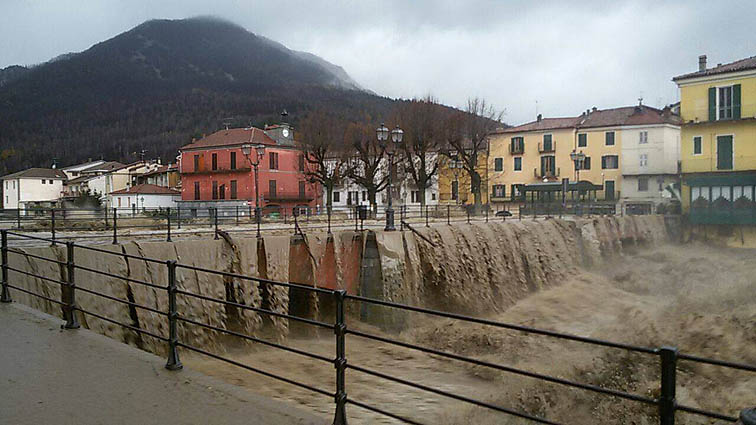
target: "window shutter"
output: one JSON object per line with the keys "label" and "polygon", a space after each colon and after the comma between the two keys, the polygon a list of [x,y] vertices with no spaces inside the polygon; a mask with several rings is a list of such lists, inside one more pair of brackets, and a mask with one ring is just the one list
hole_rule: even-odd
{"label": "window shutter", "polygon": [[716,121],[716,88],[712,86],[709,90],[709,121]]}
{"label": "window shutter", "polygon": [[733,86],[733,119],[741,119],[741,87],[740,83]]}
{"label": "window shutter", "polygon": [[602,169],[606,169],[606,161],[607,157],[606,156],[602,156]]}

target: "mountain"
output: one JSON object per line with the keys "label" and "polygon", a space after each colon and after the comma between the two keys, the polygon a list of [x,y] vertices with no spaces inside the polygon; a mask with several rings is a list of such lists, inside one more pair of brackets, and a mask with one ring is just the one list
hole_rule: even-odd
{"label": "mountain", "polygon": [[202,17],[182,20],[157,20],[149,21],[80,53],[70,53],[33,67],[13,66],[0,70],[0,174],[34,166],[49,166],[54,157],[63,165],[94,156],[125,162],[136,160],[135,152],[145,149],[148,156],[172,160],[178,148],[196,136],[216,131],[225,120],[236,126],[278,122],[279,112],[286,108],[294,125],[309,109],[322,108],[340,117],[355,119],[366,117],[377,120],[386,115],[394,102],[363,89],[340,67],[309,53],[293,51],[276,42],[250,32],[235,24],[215,18]]}

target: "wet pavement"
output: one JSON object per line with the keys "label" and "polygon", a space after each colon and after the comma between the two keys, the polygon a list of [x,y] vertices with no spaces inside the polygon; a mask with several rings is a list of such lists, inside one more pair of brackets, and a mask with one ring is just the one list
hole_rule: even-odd
{"label": "wet pavement", "polygon": [[166,360],[86,330],[61,330],[62,321],[18,304],[0,304],[0,423],[23,425],[30,424],[316,424],[326,424],[329,420],[284,403],[254,394],[188,369],[172,373],[163,367]]}

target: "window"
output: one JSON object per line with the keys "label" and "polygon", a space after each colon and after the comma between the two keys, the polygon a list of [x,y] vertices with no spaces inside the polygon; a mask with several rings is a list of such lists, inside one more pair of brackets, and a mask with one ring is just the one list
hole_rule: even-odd
{"label": "window", "polygon": [[512,137],[511,140],[510,149],[510,153],[523,153],[524,151],[524,138],[520,136],[521,137]]}
{"label": "window", "polygon": [[218,199],[218,183],[217,181],[213,181],[212,184],[212,198],[213,200]]}
{"label": "window", "polygon": [[41,181],[42,184],[45,184],[46,182],[45,178],[44,180],[43,178]]}
{"label": "window", "polygon": [[211,163],[212,170],[217,170],[217,153],[213,153],[212,156],[211,160],[212,164]]}
{"label": "window", "polygon": [[359,203],[358,200],[359,202],[358,192],[356,191],[348,191],[347,196],[347,205],[355,205]]}
{"label": "window", "polygon": [[437,193],[433,192],[431,194],[431,200],[434,201],[436,200],[436,194]]}
{"label": "window", "polygon": [[454,181],[452,182],[451,193],[452,191],[451,196],[452,200],[458,200],[458,194],[459,196],[458,190],[459,184],[458,186],[458,181]]}
{"label": "window", "polygon": [[336,203],[340,202],[340,192],[338,191],[334,191],[333,194],[333,202],[337,202]]}
{"label": "window", "polygon": [[362,200],[363,202],[367,201],[367,191],[362,191]]}
{"label": "window", "polygon": [[725,136],[717,136],[717,170],[729,170],[733,169],[733,135],[727,135]]}
{"label": "window", "polygon": [[732,119],[733,117],[733,86],[729,86],[725,87],[718,87],[717,106],[717,120]]}
{"label": "window", "polygon": [[200,156],[199,154],[195,154],[193,157],[193,166],[194,166],[193,170],[194,172],[198,172],[200,169]]}
{"label": "window", "polygon": [[663,191],[664,182],[664,178],[662,177],[658,177],[660,178],[657,178],[658,187],[658,191],[661,192]]}
{"label": "window", "polygon": [[515,157],[514,160],[514,171],[521,171],[522,169],[522,157]]}
{"label": "window", "polygon": [[279,166],[278,155],[279,154],[275,152],[271,152],[269,155],[269,168],[272,169],[277,170]]}
{"label": "window", "polygon": [[648,131],[640,131],[639,134],[639,144],[647,144],[648,142]]}
{"label": "window", "polygon": [[697,136],[693,137],[693,153],[694,155],[698,155],[702,154],[702,137],[700,136]]}
{"label": "window", "polygon": [[219,188],[219,197],[221,200],[225,199],[225,184],[221,184]]}
{"label": "window", "polygon": [[503,171],[503,158],[495,158],[494,161],[494,171],[500,172]]}
{"label": "window", "polygon": [[420,201],[420,191],[412,191],[411,194],[411,202],[414,203],[419,203]]}
{"label": "window", "polygon": [[304,199],[305,198],[306,186],[304,181],[299,181],[298,183],[299,195],[300,199]]}
{"label": "window", "polygon": [[614,146],[615,144],[615,133],[612,131],[608,132],[605,132],[605,145],[608,146]]}
{"label": "window", "polygon": [[553,143],[552,134],[544,134],[543,137],[543,147],[542,147],[544,152],[549,152],[553,150]]}
{"label": "window", "polygon": [[277,184],[276,180],[269,180],[269,197],[272,198],[276,198],[277,194]]}
{"label": "window", "polygon": [[638,180],[638,191],[640,192],[644,192],[648,191],[648,186],[649,182],[647,177],[639,177]]}
{"label": "window", "polygon": [[643,153],[639,155],[639,163],[640,167],[646,167],[648,164],[648,155],[647,153]]}
{"label": "window", "polygon": [[506,196],[505,192],[506,186],[504,185],[493,185],[493,197],[498,198],[503,198]]}
{"label": "window", "polygon": [[587,134],[585,133],[582,133],[578,134],[578,147],[587,147]]}
{"label": "window", "polygon": [[555,156],[551,155],[541,156],[541,176],[556,176]]}
{"label": "window", "polygon": [[616,155],[605,155],[607,156],[602,156],[602,169],[617,169],[618,167],[618,156]]}
{"label": "window", "polygon": [[303,154],[300,154],[298,158],[299,171],[303,172],[304,170],[305,172],[305,158]]}
{"label": "window", "polygon": [[582,163],[583,164],[579,164],[581,170],[590,170],[591,168],[591,158],[586,156],[583,160]]}
{"label": "window", "polygon": [[235,180],[231,180],[230,183],[230,199],[237,199],[237,181]]}
{"label": "window", "polygon": [[237,166],[236,163],[236,152],[232,152],[234,151],[230,152],[230,168],[231,170],[235,170]]}

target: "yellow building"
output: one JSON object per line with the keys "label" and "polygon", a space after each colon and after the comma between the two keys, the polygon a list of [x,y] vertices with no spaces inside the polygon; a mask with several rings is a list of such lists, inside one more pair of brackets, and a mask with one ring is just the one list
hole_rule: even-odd
{"label": "yellow building", "polygon": [[712,68],[706,67],[706,56],[700,56],[698,71],[673,78],[680,89],[682,126],[681,141],[682,197],[684,211],[690,214],[690,221],[695,224],[756,224],[756,208],[754,203],[756,183],[756,56]]}
{"label": "yellow building", "polygon": [[[492,199],[494,203],[521,200],[524,185],[559,182],[566,178],[572,183],[579,181],[591,183],[580,186],[599,189],[586,195],[611,203],[630,203],[642,195],[634,187],[623,197],[623,162],[628,161],[628,165],[638,163],[643,167],[628,174],[634,183],[647,191],[649,175],[653,175],[665,185],[666,180],[660,180],[657,174],[665,174],[648,165],[670,162],[676,171],[677,161],[676,149],[671,149],[671,155],[655,144],[649,144],[649,134],[676,145],[678,141],[676,134],[666,135],[657,128],[670,127],[674,130],[679,119],[666,108],[662,110],[640,105],[601,110],[594,108],[576,117],[556,118],[543,118],[539,115],[535,121],[499,131],[491,137],[489,162]],[[571,156],[573,152],[582,154],[584,158],[577,168]],[[628,137],[627,145],[633,148],[623,152],[623,140]]]}
{"label": "yellow building", "polygon": [[[469,174],[465,169],[458,165],[456,161],[441,154],[439,158],[438,180],[439,188],[439,204],[444,205],[470,205],[474,203],[474,197],[472,192],[471,181]],[[481,200],[482,204],[486,204],[490,201],[488,195],[489,189],[488,181],[489,170],[487,166],[488,162],[488,149],[481,151],[478,156],[478,165],[475,170],[481,175]]]}

